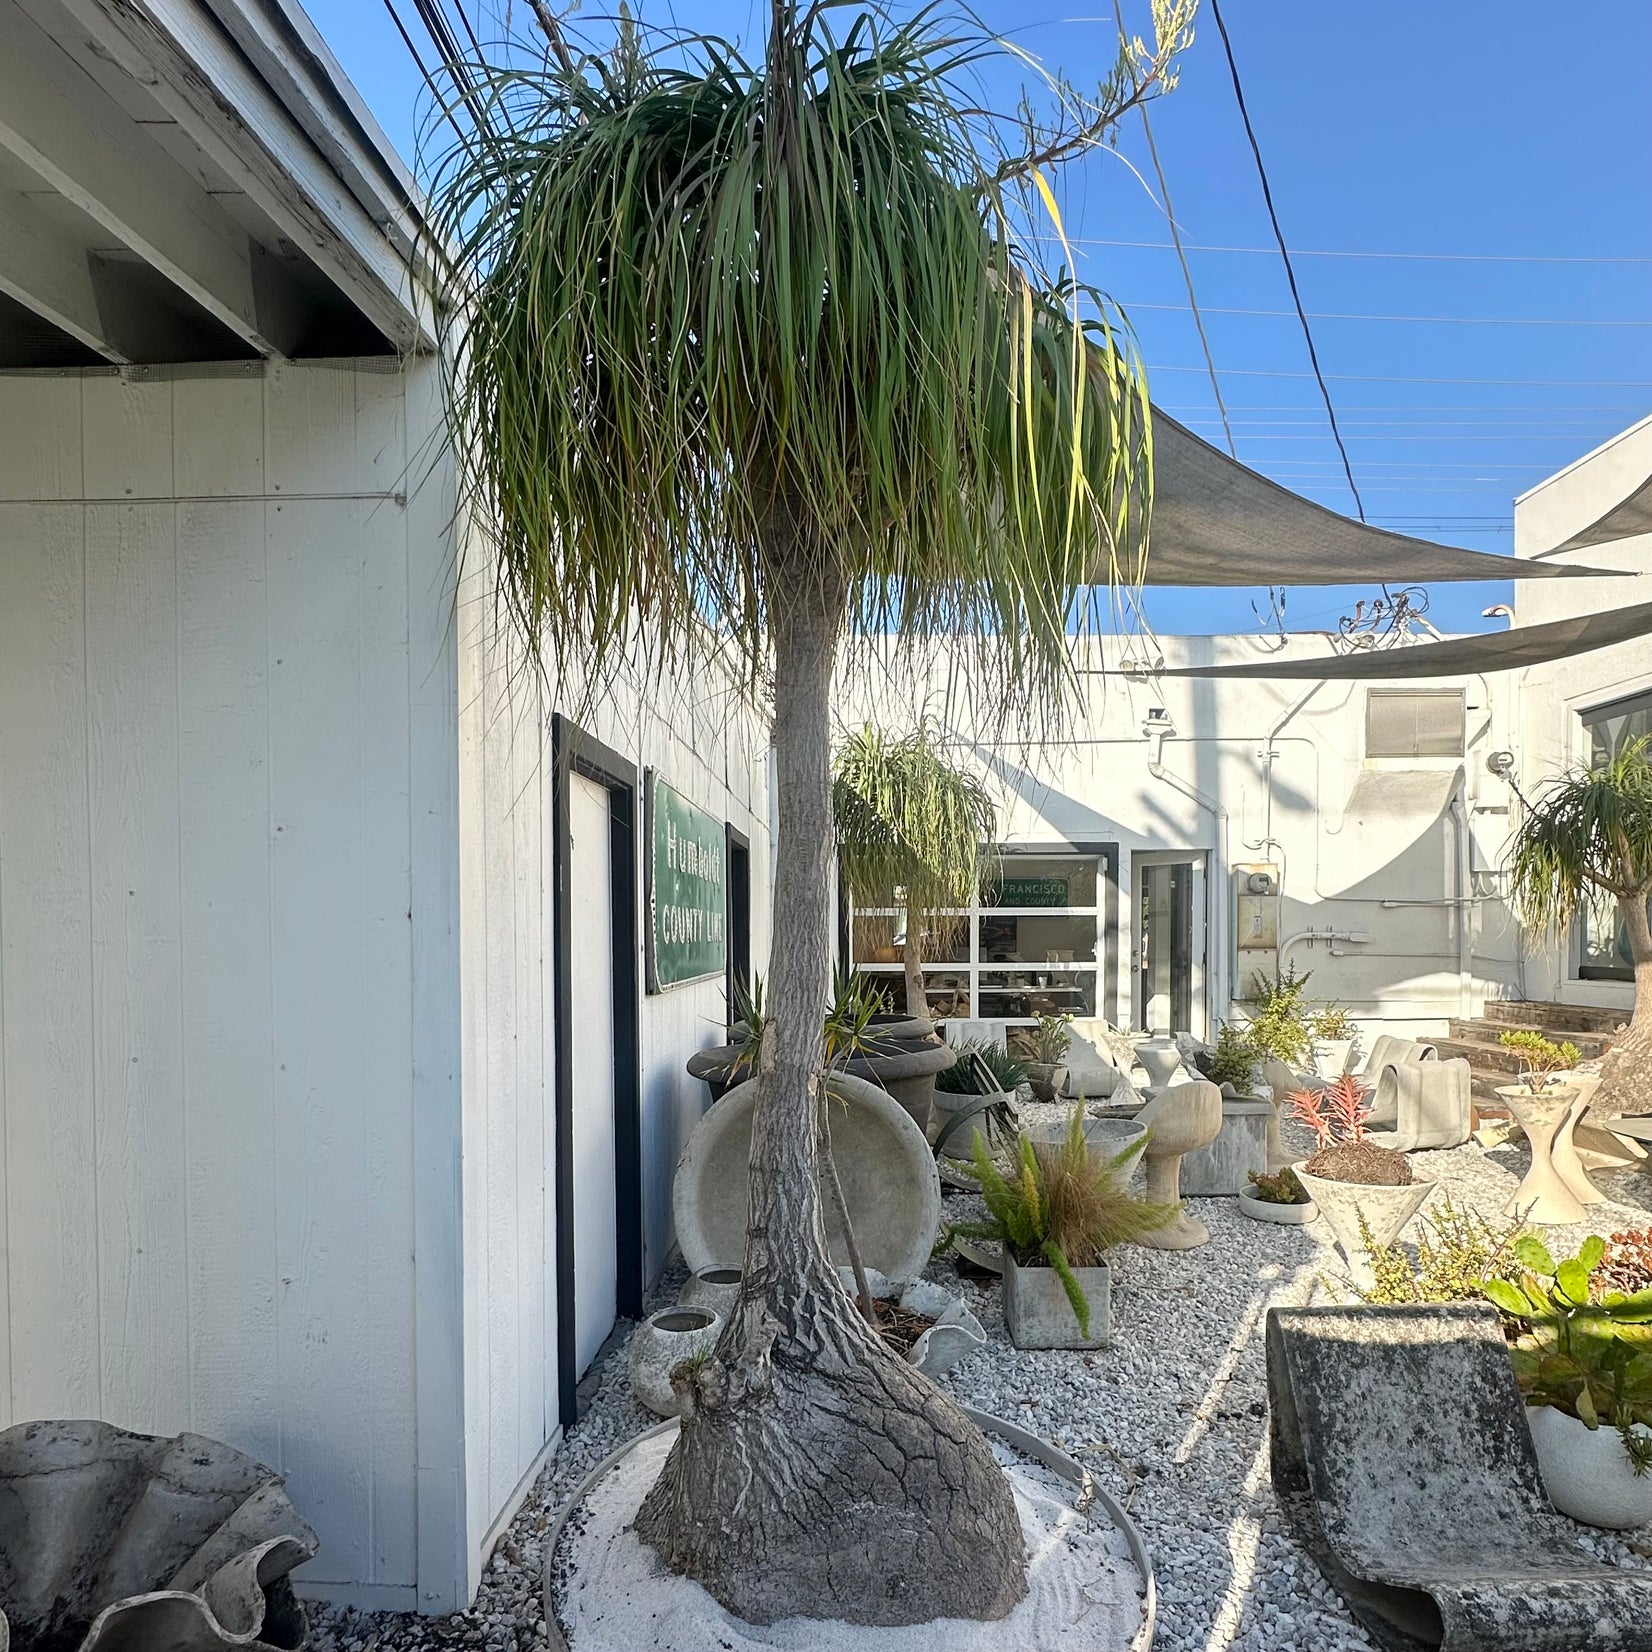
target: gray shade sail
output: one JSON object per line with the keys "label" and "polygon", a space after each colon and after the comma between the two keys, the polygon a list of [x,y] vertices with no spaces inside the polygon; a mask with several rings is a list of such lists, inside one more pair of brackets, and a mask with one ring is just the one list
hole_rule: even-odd
{"label": "gray shade sail", "polygon": [[1652,637],[1652,602],[1498,632],[1446,639],[1442,641],[1306,659],[1273,660],[1251,663],[1168,668],[1153,675],[1256,679],[1345,680],[1444,677],[1501,671],[1544,663],[1618,643]]}
{"label": "gray shade sail", "polygon": [[1144,583],[1200,587],[1392,583],[1405,584],[1578,576],[1601,571],[1449,547],[1357,522],[1307,500],[1241,464],[1154,407],[1153,416],[1155,495]]}
{"label": "gray shade sail", "polygon": [[1626,497],[1612,507],[1593,523],[1574,534],[1546,555],[1592,547],[1634,536],[1652,533],[1652,478],[1648,478]]}

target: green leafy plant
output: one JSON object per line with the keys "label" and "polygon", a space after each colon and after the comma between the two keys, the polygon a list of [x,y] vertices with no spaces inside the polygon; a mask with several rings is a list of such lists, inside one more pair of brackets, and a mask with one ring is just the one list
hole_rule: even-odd
{"label": "green leafy plant", "polygon": [[1364,1301],[1375,1304],[1435,1304],[1488,1298],[1485,1287],[1490,1280],[1513,1281],[1521,1270],[1515,1254],[1516,1243],[1529,1232],[1519,1217],[1496,1223],[1442,1195],[1439,1204],[1418,1223],[1415,1260],[1397,1243],[1377,1244],[1361,1214],[1362,1243],[1369,1256],[1374,1282],[1371,1288],[1357,1292]]}
{"label": "green leafy plant", "polygon": [[1522,1083],[1535,1093],[1542,1093],[1554,1080],[1554,1075],[1574,1067],[1580,1058],[1578,1047],[1569,1042],[1556,1043],[1534,1029],[1516,1029],[1502,1033],[1499,1043],[1519,1056],[1522,1069]]}
{"label": "green leafy plant", "polygon": [[1305,1205],[1312,1201],[1293,1169],[1287,1168],[1275,1174],[1251,1171],[1247,1174],[1253,1190],[1252,1197],[1262,1202],[1283,1205]]}
{"label": "green leafy plant", "polygon": [[941,1070],[935,1077],[935,1089],[950,1094],[977,1095],[1002,1092],[1013,1095],[1026,1077],[1026,1066],[991,1039],[971,1039],[957,1045],[958,1058],[953,1066]]}
{"label": "green leafy plant", "polygon": [[1253,996],[1258,1002],[1246,1029],[1247,1040],[1261,1056],[1277,1058],[1290,1066],[1298,1066],[1306,1056],[1311,1040],[1305,997],[1311,971],[1300,974],[1292,967],[1270,978],[1258,970],[1252,977]]}
{"label": "green leafy plant", "polygon": [[1358,1035],[1358,1025],[1345,1007],[1334,1004],[1328,1004],[1312,1014],[1308,1024],[1314,1040],[1333,1041],[1354,1040]]}
{"label": "green leafy plant", "polygon": [[1215,1047],[1202,1063],[1205,1076],[1216,1085],[1230,1083],[1241,1092],[1251,1083],[1254,1071],[1261,1057],[1261,1052],[1249,1037],[1248,1030],[1224,1021],[1219,1028]]}
{"label": "green leafy plant", "polygon": [[952,1234],[999,1240],[1020,1266],[1050,1266],[1057,1272],[1085,1339],[1090,1335],[1090,1304],[1072,1269],[1098,1265],[1111,1247],[1169,1224],[1181,1207],[1147,1203],[1126,1190],[1128,1167],[1145,1147],[1145,1138],[1136,1139],[1111,1158],[1092,1153],[1086,1138],[1084,1107],[1074,1106],[1064,1138],[1059,1144],[1036,1144],[1024,1135],[1019,1136],[1007,1168],[995,1163],[984,1137],[977,1131],[973,1152],[974,1166],[990,1218],[986,1223],[958,1224],[948,1230],[947,1243]]}
{"label": "green leafy plant", "polygon": [[1482,1291],[1520,1330],[1511,1352],[1517,1382],[1528,1404],[1552,1406],[1576,1418],[1592,1431],[1607,1423],[1617,1428],[1636,1476],[1652,1471],[1652,1436],[1635,1430],[1637,1424],[1652,1428],[1652,1289],[1631,1294],[1599,1287],[1594,1277],[1606,1254],[1606,1242],[1596,1235],[1586,1239],[1575,1257],[1557,1262],[1538,1238],[1527,1236],[1514,1242],[1514,1254],[1522,1269],[1517,1281],[1487,1280]]}

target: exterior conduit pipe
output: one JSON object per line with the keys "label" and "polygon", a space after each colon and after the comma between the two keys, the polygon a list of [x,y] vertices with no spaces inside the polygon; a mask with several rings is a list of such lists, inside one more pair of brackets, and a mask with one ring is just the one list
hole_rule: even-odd
{"label": "exterior conduit pipe", "polygon": [[1468,872],[1468,858],[1470,850],[1470,832],[1464,799],[1465,781],[1461,771],[1448,808],[1454,824],[1454,850],[1453,863],[1456,945],[1458,966],[1459,1016],[1466,1019],[1473,1015],[1473,989],[1469,929],[1471,901]]}
{"label": "exterior conduit pipe", "polygon": [[1294,946],[1305,943],[1310,944],[1322,941],[1328,944],[1341,941],[1363,945],[1373,940],[1375,936],[1369,931],[1340,929],[1330,926],[1323,928],[1311,928],[1293,933],[1283,939],[1277,949],[1277,969],[1282,975],[1285,971],[1287,954]]}

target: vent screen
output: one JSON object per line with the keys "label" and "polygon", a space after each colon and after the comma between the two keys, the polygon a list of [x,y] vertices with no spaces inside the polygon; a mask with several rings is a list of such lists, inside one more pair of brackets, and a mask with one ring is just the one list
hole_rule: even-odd
{"label": "vent screen", "polygon": [[1465,748],[1465,693],[1462,689],[1440,690],[1368,689],[1366,705],[1366,757],[1374,758],[1461,757]]}

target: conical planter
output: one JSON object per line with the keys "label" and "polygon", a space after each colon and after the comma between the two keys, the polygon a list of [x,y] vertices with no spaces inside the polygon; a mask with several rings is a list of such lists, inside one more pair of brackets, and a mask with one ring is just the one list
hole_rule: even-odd
{"label": "conical planter", "polygon": [[211,1652],[232,1647],[251,1652],[290,1652],[306,1642],[307,1622],[288,1575],[318,1552],[318,1538],[288,1501],[279,1474],[229,1446],[190,1433],[168,1438],[131,1433],[98,1421],[40,1421],[0,1432],[0,1652],[40,1647],[55,1652]]}
{"label": "conical planter", "polygon": [[1361,1231],[1361,1216],[1374,1244],[1381,1246],[1392,1244],[1411,1217],[1419,1210],[1436,1185],[1433,1181],[1419,1179],[1400,1187],[1373,1186],[1337,1181],[1309,1174],[1301,1161],[1291,1167],[1332,1230],[1345,1261],[1351,1281],[1359,1289],[1367,1289],[1375,1283],[1370,1260]]}

